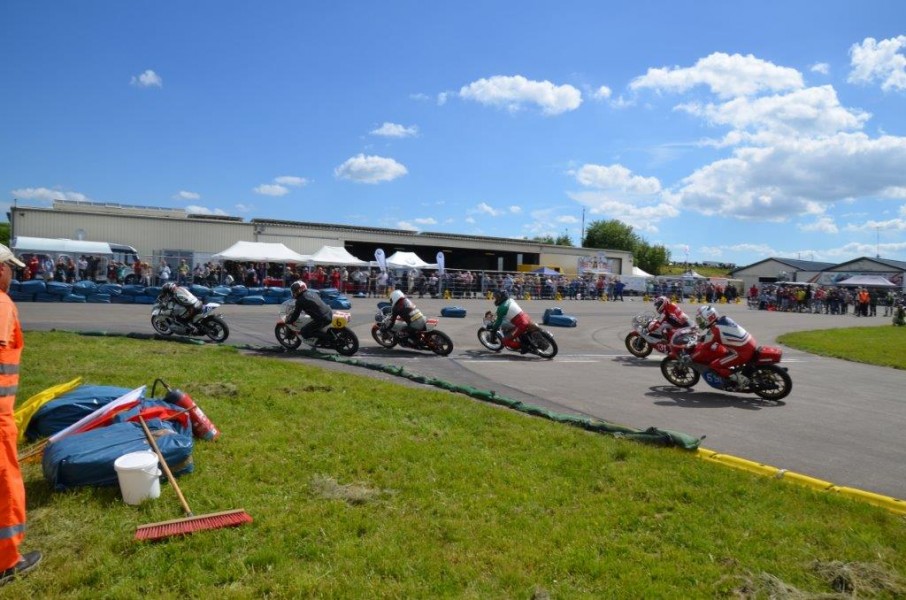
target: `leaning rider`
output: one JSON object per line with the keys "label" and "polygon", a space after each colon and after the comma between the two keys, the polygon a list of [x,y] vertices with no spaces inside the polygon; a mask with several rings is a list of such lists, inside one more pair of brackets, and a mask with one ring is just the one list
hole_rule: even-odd
{"label": "leaning rider", "polygon": [[402,290],[397,289],[392,292],[390,296],[391,312],[387,321],[389,327],[393,325],[397,318],[402,319],[407,324],[400,333],[402,337],[406,337],[409,333],[426,330],[427,322],[423,314],[416,306],[412,300],[406,296]]}
{"label": "leaning rider", "polygon": [[173,282],[168,282],[163,285],[158,300],[162,302],[172,301],[176,312],[176,316],[185,322],[192,322],[202,314],[203,303],[186,288]]}
{"label": "leaning rider", "polygon": [[671,301],[665,296],[659,296],[654,301],[654,307],[658,317],[648,325],[648,332],[653,335],[660,337],[668,337],[668,333],[673,330],[690,326],[691,322],[688,316],[679,306]]}
{"label": "leaning rider", "polygon": [[505,321],[512,325],[512,329],[503,339],[503,344],[510,349],[519,349],[522,354],[528,353],[528,346],[522,338],[528,329],[532,325],[532,321],[528,314],[511,298],[505,289],[499,289],[494,292],[494,303],[497,307],[495,323],[490,328],[492,335],[496,335],[496,332]]}
{"label": "leaning rider", "polygon": [[318,292],[310,289],[304,281],[298,280],[291,284],[290,289],[295,302],[292,312],[286,316],[284,322],[288,325],[292,325],[304,312],[312,319],[299,330],[299,336],[304,339],[317,338],[322,339],[321,329],[331,322],[333,316],[331,308],[324,302]]}
{"label": "leaning rider", "polygon": [[746,386],[747,380],[736,368],[749,362],[757,349],[757,343],[753,336],[727,316],[721,316],[711,305],[703,305],[696,311],[696,323],[703,332],[691,354],[691,359],[696,363],[709,365],[717,374],[740,387]]}

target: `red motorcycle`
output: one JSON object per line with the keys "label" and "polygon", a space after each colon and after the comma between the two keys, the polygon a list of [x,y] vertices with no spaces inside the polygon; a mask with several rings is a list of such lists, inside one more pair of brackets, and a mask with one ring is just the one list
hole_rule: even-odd
{"label": "red motorcycle", "polygon": [[707,364],[693,362],[691,355],[696,343],[696,331],[690,328],[676,331],[671,340],[668,355],[661,363],[660,368],[663,375],[670,383],[678,387],[691,388],[702,378],[711,386],[720,390],[741,393],[753,393],[764,399],[776,401],[786,397],[792,391],[792,381],[785,367],[779,366],[782,355],[782,349],[774,346],[758,346],[751,359],[746,363],[735,368],[736,380],[722,377]]}
{"label": "red motorcycle", "polygon": [[669,353],[671,337],[678,331],[683,331],[688,328],[671,328],[661,333],[654,333],[654,325],[658,320],[653,314],[643,313],[634,317],[632,321],[632,330],[625,337],[624,342],[627,349],[632,355],[638,358],[644,358],[648,356],[655,350],[665,354]]}

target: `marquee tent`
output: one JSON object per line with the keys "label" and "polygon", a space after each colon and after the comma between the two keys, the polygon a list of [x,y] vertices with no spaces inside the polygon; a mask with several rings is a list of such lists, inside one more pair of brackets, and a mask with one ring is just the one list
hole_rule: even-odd
{"label": "marquee tent", "polygon": [[358,259],[343,247],[324,246],[309,257],[309,261],[314,264],[319,265],[348,266],[358,266],[362,267],[369,266],[369,262]]}
{"label": "marquee tent", "polygon": [[652,277],[652,275],[638,267],[634,266],[633,267],[632,272],[632,276],[641,277]]}
{"label": "marquee tent", "polygon": [[420,269],[438,269],[438,263],[427,263],[424,261],[413,252],[408,252],[398,251],[386,258],[386,263],[388,268],[397,269],[409,269],[413,268]]}
{"label": "marquee tent", "polygon": [[285,263],[306,263],[310,257],[296,253],[281,243],[270,243],[239,241],[229,248],[212,256],[213,260],[230,261],[243,261]]}
{"label": "marquee tent", "polygon": [[561,275],[557,270],[551,269],[547,267],[541,267],[530,272],[534,274],[547,275]]}
{"label": "marquee tent", "polygon": [[880,276],[874,276],[861,275],[857,276],[853,276],[841,281],[835,283],[839,286],[878,287],[892,288],[897,286],[884,277]]}

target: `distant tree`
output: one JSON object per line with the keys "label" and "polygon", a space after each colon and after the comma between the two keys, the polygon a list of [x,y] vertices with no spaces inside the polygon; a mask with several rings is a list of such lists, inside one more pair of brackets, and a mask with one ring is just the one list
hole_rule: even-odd
{"label": "distant tree", "polygon": [[7,221],[7,223],[0,223],[0,242],[7,246],[10,246],[10,225]]}
{"label": "distant tree", "polygon": [[559,235],[554,242],[555,245],[564,246],[568,246],[572,247],[573,243],[569,235],[565,233]]}
{"label": "distant tree", "polygon": [[536,236],[530,239],[533,241],[540,243],[553,245],[556,243],[554,237],[550,235],[545,235],[543,236]]}
{"label": "distant tree", "polygon": [[670,252],[662,245],[652,246],[635,233],[633,227],[615,219],[592,222],[586,231],[586,236],[583,242],[583,247],[629,251],[633,254],[636,266],[654,275],[659,274],[670,261]]}

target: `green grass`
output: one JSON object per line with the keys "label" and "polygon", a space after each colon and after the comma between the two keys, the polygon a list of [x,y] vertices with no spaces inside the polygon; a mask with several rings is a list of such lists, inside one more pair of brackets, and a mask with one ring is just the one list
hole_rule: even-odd
{"label": "green grass", "polygon": [[811,353],[865,363],[901,369],[906,369],[906,327],[867,327],[808,331],[785,334],[777,338],[779,342]]}
{"label": "green grass", "polygon": [[686,452],[643,445],[496,408],[459,395],[407,387],[276,358],[243,355],[234,348],[51,333],[28,332],[19,400],[81,374],[85,382],[134,388],[160,377],[191,394],[222,432],[220,440],[195,444],[195,471],[179,481],[196,515],[242,507],[256,519],[253,524],[154,543],[134,543],[136,526],[183,516],[175,493],[165,484],[160,498],[134,508],[123,503],[116,488],[52,492],[37,465],[25,466],[30,526],[24,550],[43,549],[44,564],[27,577],[0,588],[1,598],[650,598],[767,597],[779,587],[830,595],[834,581],[855,582],[863,596],[894,598],[906,594],[906,518],[843,498],[711,465]]}

